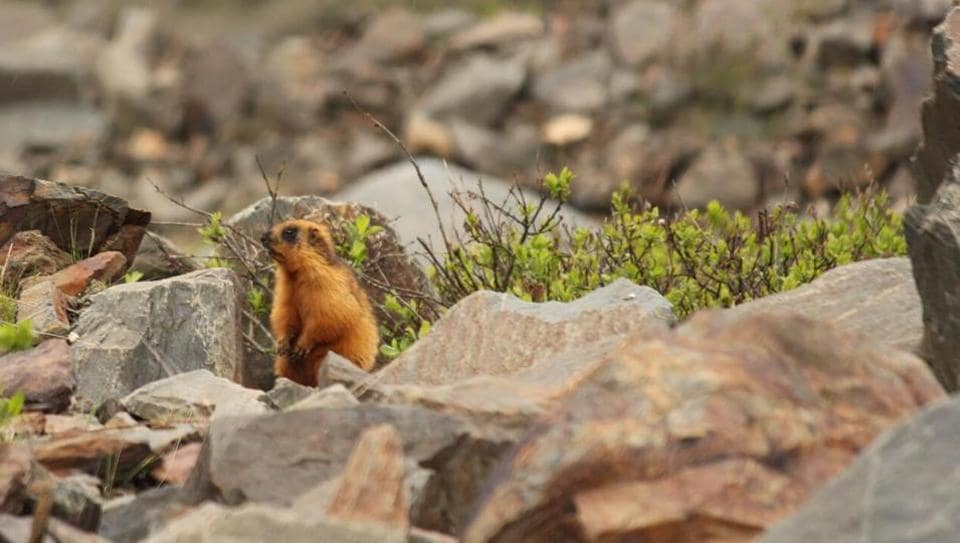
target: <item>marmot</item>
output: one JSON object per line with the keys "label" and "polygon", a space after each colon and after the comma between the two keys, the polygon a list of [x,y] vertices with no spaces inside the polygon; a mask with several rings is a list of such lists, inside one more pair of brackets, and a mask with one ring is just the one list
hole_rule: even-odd
{"label": "marmot", "polygon": [[276,225],[262,236],[261,241],[277,264],[274,297],[270,319],[272,330],[277,340],[278,352],[275,362],[275,374],[307,386],[317,386],[317,372],[329,350],[334,351],[366,371],[373,369],[379,346],[378,327],[371,304],[350,267],[338,258],[329,229],[324,225],[305,220],[290,220]]}

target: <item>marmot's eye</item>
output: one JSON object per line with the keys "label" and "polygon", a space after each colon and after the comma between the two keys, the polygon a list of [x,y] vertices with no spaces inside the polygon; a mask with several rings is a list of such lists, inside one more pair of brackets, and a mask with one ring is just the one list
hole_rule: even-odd
{"label": "marmot's eye", "polygon": [[282,239],[287,242],[291,243],[296,240],[297,233],[297,229],[293,227],[287,227],[282,232]]}

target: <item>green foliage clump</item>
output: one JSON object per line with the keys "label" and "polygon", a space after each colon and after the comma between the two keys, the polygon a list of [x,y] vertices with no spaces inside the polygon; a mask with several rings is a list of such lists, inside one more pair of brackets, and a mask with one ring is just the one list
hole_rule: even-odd
{"label": "green foliage clump", "polygon": [[0,322],[7,323],[13,322],[16,320],[17,312],[18,311],[16,298],[6,293],[0,292]]}
{"label": "green foliage clump", "polygon": [[343,225],[344,239],[337,249],[340,256],[347,259],[350,264],[356,269],[362,271],[368,255],[367,250],[367,242],[369,238],[383,231],[383,227],[374,225],[371,225],[371,220],[369,216],[364,214],[360,214],[355,219],[353,223],[347,223]]}
{"label": "green foliage clump", "polygon": [[10,322],[5,322],[0,325],[0,353],[5,353],[26,350],[32,348],[36,342],[37,338],[32,325],[32,321],[27,319],[18,323]]}
{"label": "green foliage clump", "polygon": [[25,403],[25,395],[21,390],[8,397],[0,397],[0,426],[4,425],[12,419],[20,415],[23,411]]}
{"label": "green foliage clump", "polygon": [[380,351],[385,356],[391,359],[397,357],[411,345],[430,331],[431,325],[430,321],[422,317],[422,313],[419,309],[419,304],[415,299],[405,303],[393,295],[387,294],[383,302],[383,306],[391,322],[381,323],[380,329],[383,340]]}
{"label": "green foliage clump", "polygon": [[[564,229],[557,218],[559,204],[546,210],[543,200],[534,205],[517,198],[514,211],[489,207],[481,212],[468,211],[464,223],[466,236],[451,244],[444,258],[434,257],[431,274],[445,304],[450,305],[474,291],[484,289],[508,292],[528,301],[570,301],[622,277],[656,289],[671,302],[680,318],[704,307],[727,307],[809,282],[831,268],[859,260],[906,254],[901,216],[890,209],[885,192],[842,196],[831,219],[803,217],[791,208],[783,207],[760,213],[755,221],[740,212],[730,212],[714,201],[703,210],[690,210],[672,217],[651,206],[636,208],[627,192],[618,192],[612,199],[612,216],[599,231]],[[565,199],[574,176],[566,169],[558,175],[545,178],[547,193]]]}

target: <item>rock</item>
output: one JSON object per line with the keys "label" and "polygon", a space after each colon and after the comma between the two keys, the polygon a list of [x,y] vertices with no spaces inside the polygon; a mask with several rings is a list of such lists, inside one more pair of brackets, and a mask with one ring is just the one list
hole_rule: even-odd
{"label": "rock", "polygon": [[871,49],[874,45],[874,22],[872,17],[862,17],[838,19],[828,24],[822,29],[817,37],[815,60],[820,69],[824,70],[836,67],[853,67],[866,62]]}
{"label": "rock", "polygon": [[957,319],[958,301],[952,296],[944,295],[953,291],[960,282],[960,240],[956,230],[960,224],[960,184],[960,168],[954,167],[939,189],[932,203],[912,207],[905,216],[904,227],[915,280],[923,308],[923,332],[922,349],[923,355],[946,390],[952,393],[960,388],[960,365],[956,357],[960,344],[960,323]]}
{"label": "rock", "polygon": [[798,85],[795,81],[788,77],[784,76],[776,76],[768,79],[760,86],[756,93],[752,96],[750,105],[753,111],[759,114],[764,115],[778,112],[788,108],[795,98]]}
{"label": "rock", "polygon": [[[441,239],[437,224],[437,219],[413,168],[408,161],[400,161],[360,178],[334,196],[338,200],[369,206],[377,210],[385,216],[397,218],[389,224],[395,229],[402,244],[415,244],[420,237],[438,249]],[[463,193],[469,191],[478,192],[481,177],[484,190],[491,201],[499,203],[508,198],[511,184],[503,180],[451,165],[449,167],[439,160],[419,157],[417,161],[427,184],[437,200],[440,215],[448,232],[462,231],[463,213],[458,209],[449,193],[454,190]],[[565,223],[572,227],[593,225],[594,221],[570,208],[565,206],[561,212]],[[528,200],[536,201],[537,195],[531,191],[525,191]]]}
{"label": "rock", "polygon": [[262,394],[259,390],[248,389],[230,380],[217,376],[205,369],[200,369],[177,374],[145,385],[132,392],[121,400],[122,406],[132,415],[152,422],[193,421],[204,419],[212,416],[266,413],[269,409],[259,399]]}
{"label": "rock", "polygon": [[59,271],[51,277],[58,289],[68,296],[78,296],[85,292],[90,283],[95,280],[105,284],[109,284],[121,277],[127,263],[126,259],[122,253],[115,251],[104,251],[93,256],[82,260]]}
{"label": "rock", "polygon": [[37,230],[16,232],[0,249],[0,264],[5,270],[4,275],[5,281],[12,281],[15,285],[23,278],[35,275],[50,275],[63,268],[67,267],[72,261],[71,255],[57,247],[51,240]]}
{"label": "rock", "polygon": [[476,376],[510,376],[544,365],[550,365],[553,379],[561,383],[568,372],[576,373],[584,368],[567,368],[554,361],[562,354],[593,342],[628,332],[661,332],[675,320],[670,303],[653,289],[636,285],[626,279],[620,279],[573,302],[528,303],[507,294],[482,291],[471,294],[449,309],[426,336],[413,345],[391,364],[377,373],[375,379],[380,384],[445,385]]}
{"label": "rock", "polygon": [[391,425],[381,425],[366,429],[360,436],[340,477],[339,487],[326,511],[327,516],[353,523],[382,525],[405,533],[409,528],[408,511],[404,486],[404,462],[403,445],[397,432]]}
{"label": "rock", "polygon": [[869,135],[866,144],[869,149],[880,152],[893,159],[908,160],[920,139],[922,131],[918,114],[924,100],[931,91],[930,75],[933,71],[933,64],[928,51],[928,36],[903,33],[898,33],[891,38],[884,48],[882,63],[883,77],[892,94],[890,108],[885,120],[884,128],[878,133]]}
{"label": "rock", "polygon": [[330,387],[335,384],[340,384],[348,389],[353,390],[363,386],[369,379],[370,374],[360,369],[354,364],[343,357],[334,353],[328,353],[326,358],[318,373],[318,387],[321,392],[326,388]]}
{"label": "rock", "polygon": [[1,175],[0,181],[0,243],[5,244],[19,231],[37,230],[56,244],[62,250],[68,253],[75,251],[94,254],[113,249],[122,253],[131,263],[150,218],[149,212],[130,208],[124,200],[94,190],[14,175]]}
{"label": "rock", "polygon": [[528,169],[529,157],[536,155],[540,142],[540,136],[534,127],[529,131],[525,125],[510,127],[500,132],[458,119],[450,119],[446,124],[455,145],[457,155],[462,163],[479,171],[511,174]]}
{"label": "rock", "polygon": [[906,18],[913,23],[931,27],[942,21],[950,10],[953,4],[952,0],[894,0],[893,5],[897,13]]}
{"label": "rock", "polygon": [[9,393],[21,391],[25,394],[25,409],[59,412],[65,409],[70,403],[71,395],[76,385],[72,358],[69,346],[63,339],[47,339],[31,350],[7,354],[0,357],[0,388]]}
{"label": "rock", "polygon": [[44,418],[44,426],[43,433],[49,436],[69,433],[74,434],[102,429],[102,425],[96,418],[89,415],[61,415],[47,414]]}
{"label": "rock", "polygon": [[433,119],[423,112],[413,111],[407,118],[404,130],[403,139],[408,149],[413,153],[427,153],[443,157],[452,156],[457,145],[451,130],[443,123]]}
{"label": "rock", "polygon": [[264,401],[274,408],[280,410],[284,410],[312,395],[318,391],[314,388],[301,385],[284,377],[278,377],[275,382],[273,388],[265,394]]}
{"label": "rock", "polygon": [[[211,424],[197,468],[185,487],[184,499],[190,504],[214,498],[234,504],[249,501],[288,505],[305,492],[340,474],[358,438],[368,427],[389,423],[397,429],[404,444],[405,453],[419,462],[424,462],[452,443],[458,433],[464,431],[463,423],[455,418],[405,406],[383,406],[362,404],[351,408],[298,410],[263,416],[248,416],[214,419]],[[267,458],[263,454],[264,449],[272,452]]]}
{"label": "rock", "polygon": [[952,399],[931,406],[912,418],[878,437],[849,468],[811,498],[799,511],[773,526],[759,541],[763,543],[786,543],[816,541],[854,542],[909,541],[947,542],[953,540],[958,529],[957,520],[960,509],[953,498],[958,482],[953,460],[959,444],[954,431],[960,412],[960,401]]}
{"label": "rock", "polygon": [[70,435],[55,436],[34,444],[33,451],[36,461],[46,468],[57,473],[81,470],[94,474],[105,472],[108,457],[118,473],[126,473],[130,470],[144,468],[142,463],[154,455],[162,455],[184,443],[197,440],[199,436],[198,428],[189,424],[179,424],[163,429],[153,429],[141,426],[119,429],[114,429]]}
{"label": "rock", "polygon": [[[515,433],[494,429],[479,429],[462,418],[409,406],[362,404],[345,408],[322,408],[295,410],[259,417],[248,416],[213,420],[197,466],[184,488],[183,499],[193,505],[209,498],[231,504],[247,501],[284,506],[300,500],[319,499],[319,495],[308,498],[312,490],[332,481],[342,473],[360,435],[369,428],[388,423],[395,428],[403,445],[406,466],[420,466],[414,471],[425,479],[409,488],[410,522],[425,528],[449,532],[462,525],[480,490],[480,485],[495,461],[509,446]],[[313,506],[312,518],[318,506]]]}
{"label": "rock", "polygon": [[613,68],[613,64],[608,52],[603,49],[585,53],[554,69],[546,72],[537,77],[532,86],[532,94],[549,109],[559,112],[598,112],[606,105],[609,97],[609,84]]}
{"label": "rock", "polygon": [[167,486],[148,490],[134,495],[128,495],[108,501],[104,504],[99,531],[99,535],[116,543],[135,543],[147,538],[149,534],[157,531],[173,518],[186,512],[188,508],[177,501],[178,488]]}
{"label": "rock", "polygon": [[547,121],[543,128],[543,139],[548,143],[559,146],[564,146],[587,139],[590,135],[593,129],[594,124],[592,119],[584,115],[574,114],[564,114],[552,118]]}
{"label": "rock", "polygon": [[184,66],[184,110],[185,122],[190,128],[200,131],[208,131],[236,118],[244,104],[250,98],[252,77],[245,61],[229,42],[222,40],[215,40],[190,54]]}
{"label": "rock", "polygon": [[923,330],[922,309],[908,258],[887,258],[870,260],[844,265],[827,272],[812,282],[792,290],[771,295],[735,307],[729,310],[736,314],[755,314],[772,311],[791,312],[834,325],[839,329],[868,338],[876,345],[905,351],[920,355]]}
{"label": "rock", "polygon": [[33,324],[33,330],[39,334],[49,334],[60,337],[65,337],[71,329],[68,314],[69,304],[64,294],[51,279],[45,277],[38,280],[33,281],[28,285],[23,286],[17,300],[17,321],[30,320]]}
{"label": "rock", "polygon": [[[32,521],[32,517],[17,517],[6,514],[0,514],[0,538],[6,541],[15,542],[24,542],[29,541],[31,532]],[[41,537],[41,543],[58,543],[48,534]]]}
{"label": "rock", "polygon": [[165,454],[151,471],[151,476],[162,484],[177,486],[183,486],[197,463],[202,445],[198,443],[190,443]]}
{"label": "rock", "polygon": [[0,91],[0,104],[18,101],[46,102],[50,101],[77,102],[82,98],[86,80],[92,70],[91,59],[95,58],[101,45],[95,38],[54,26],[12,43],[4,43],[0,57],[0,79],[7,82]]}
{"label": "rock", "polygon": [[734,146],[719,146],[715,145],[707,148],[681,177],[674,188],[673,197],[675,203],[686,208],[703,208],[712,200],[716,200],[727,209],[749,209],[756,203],[760,188],[752,163]]}
{"label": "rock", "polygon": [[0,445],[0,513],[17,514],[22,513],[26,500],[26,487],[32,474],[32,455],[29,447],[22,443],[13,443],[7,442]]}
{"label": "rock", "polygon": [[90,305],[81,314],[74,331],[80,337],[71,347],[76,364],[78,397],[95,405],[109,398],[125,395],[142,386],[165,377],[198,369],[207,369],[220,376],[238,380],[243,370],[240,318],[240,294],[233,271],[220,268],[200,271],[160,281],[121,284],[90,297]]}
{"label": "rock", "polygon": [[943,393],[922,362],[910,354],[880,348],[806,318],[782,315],[735,316],[718,310],[699,313],[668,336],[652,339],[632,335],[607,354],[606,362],[572,390],[561,405],[535,425],[496,470],[462,539],[467,543],[489,541],[626,540],[667,541],[730,541],[750,539],[800,505],[814,490],[844,468],[877,434],[916,411],[923,404],[943,398]]}
{"label": "rock", "polygon": [[634,0],[617,8],[610,17],[610,34],[612,43],[621,61],[632,66],[641,66],[653,60],[666,51],[673,34],[678,14],[676,8],[670,3],[647,0]]}
{"label": "rock", "polygon": [[773,71],[779,71],[789,67],[793,57],[790,48],[790,40],[784,38],[798,26],[792,13],[776,0],[705,0],[696,4],[691,17],[690,25],[682,33],[691,39],[690,48],[694,58],[709,58],[711,63],[756,63]]}
{"label": "rock", "polygon": [[96,69],[100,84],[107,93],[116,97],[138,100],[144,98],[150,89],[151,77],[148,50],[155,36],[157,21],[156,13],[147,8],[133,6],[124,8],[119,14],[114,38],[104,49],[97,60]]}
{"label": "rock", "polygon": [[309,395],[283,409],[286,410],[299,410],[319,408],[344,408],[353,406],[359,403],[355,396],[342,384],[337,383],[324,388],[318,391],[314,391]]}
{"label": "rock", "polygon": [[200,266],[190,257],[177,248],[171,241],[156,233],[146,231],[130,270],[142,273],[142,280],[157,280],[185,274],[199,270]]}
{"label": "rock", "polygon": [[542,19],[533,14],[505,11],[495,16],[481,20],[472,26],[455,34],[450,40],[449,45],[453,50],[461,50],[485,47],[494,47],[507,44],[523,39],[536,37],[544,33],[544,25]]}
{"label": "rock", "polygon": [[149,543],[200,543],[206,541],[231,541],[241,543],[251,543],[270,540],[300,542],[321,540],[327,543],[402,543],[408,540],[405,533],[392,530],[385,530],[376,525],[347,524],[315,513],[308,515],[286,509],[256,504],[252,504],[237,508],[227,508],[209,502],[180,517],[163,530],[145,541]]}
{"label": "rock", "polygon": [[431,89],[417,108],[433,118],[457,117],[482,125],[490,125],[498,121],[506,112],[512,100],[523,87],[526,77],[526,71],[523,65],[511,60],[498,60],[488,55],[475,55],[449,70]]}
{"label": "rock", "polygon": [[957,67],[960,50],[956,42],[960,39],[960,8],[954,7],[946,18],[934,31],[931,42],[934,69],[932,94],[923,102],[921,116],[923,139],[913,159],[917,181],[917,201],[921,204],[930,203],[934,198],[938,187],[952,169],[950,165],[960,150],[960,126],[949,120],[960,116],[960,101],[955,90],[960,86],[960,71]]}
{"label": "rock", "polygon": [[64,150],[68,148],[71,152],[78,153],[85,151],[93,152],[104,144],[109,128],[108,120],[102,112],[88,105],[69,102],[54,101],[56,102],[20,102],[0,106],[0,152],[7,152],[17,155],[30,150]]}
{"label": "rock", "polygon": [[82,473],[78,473],[56,480],[53,489],[53,515],[82,530],[89,531],[96,531],[100,523],[102,503],[100,492],[100,480],[96,477]]}
{"label": "rock", "polygon": [[432,38],[446,36],[462,30],[476,22],[477,18],[474,14],[466,10],[460,9],[455,8],[442,8],[425,15],[423,23],[424,29],[428,37]]}
{"label": "rock", "polygon": [[374,62],[389,63],[401,61],[413,57],[422,51],[426,45],[426,33],[421,19],[415,14],[401,8],[394,8],[377,15],[366,28],[357,44],[345,55],[349,58],[358,58]]}

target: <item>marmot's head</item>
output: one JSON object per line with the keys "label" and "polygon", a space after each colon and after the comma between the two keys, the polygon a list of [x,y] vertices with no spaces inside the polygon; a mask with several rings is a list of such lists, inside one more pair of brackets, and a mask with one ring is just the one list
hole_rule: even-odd
{"label": "marmot's head", "polygon": [[315,222],[304,220],[290,220],[276,224],[270,231],[262,234],[261,241],[273,259],[291,271],[295,271],[308,262],[318,265],[336,265],[339,261],[335,251],[333,239],[327,226]]}

